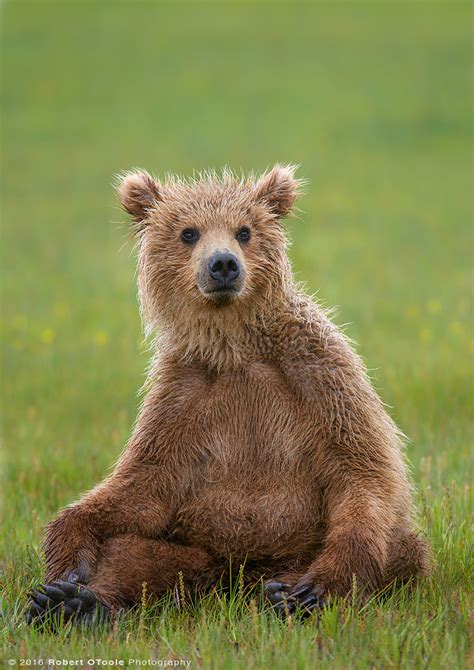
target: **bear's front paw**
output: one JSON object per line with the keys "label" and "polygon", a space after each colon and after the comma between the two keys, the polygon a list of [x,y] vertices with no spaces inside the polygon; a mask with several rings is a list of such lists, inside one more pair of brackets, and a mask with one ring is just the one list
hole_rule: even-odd
{"label": "bear's front paw", "polygon": [[98,600],[93,592],[80,584],[62,581],[57,581],[47,585],[42,585],[30,592],[30,600],[26,613],[26,623],[40,626],[50,622],[54,627],[70,621],[87,625],[104,622],[109,618],[110,610],[105,604]]}
{"label": "bear's front paw", "polygon": [[283,614],[292,614],[300,610],[305,616],[315,610],[324,608],[326,604],[326,591],[323,586],[318,584],[306,583],[298,583],[296,587],[292,587],[285,583],[274,581],[269,581],[264,584],[264,591],[266,596],[276,610]]}
{"label": "bear's front paw", "polygon": [[295,608],[300,608],[307,613],[309,613],[316,609],[323,609],[327,603],[327,592],[324,586],[310,582],[299,582],[290,592],[289,596],[291,600],[295,605]]}

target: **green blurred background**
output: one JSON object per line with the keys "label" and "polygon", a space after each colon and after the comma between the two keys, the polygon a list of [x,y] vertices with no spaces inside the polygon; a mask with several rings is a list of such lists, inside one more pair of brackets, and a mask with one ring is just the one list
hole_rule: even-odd
{"label": "green blurred background", "polygon": [[135,286],[133,245],[110,183],[116,173],[139,165],[159,175],[227,165],[237,170],[262,170],[277,161],[300,163],[299,175],[310,179],[299,217],[287,223],[293,240],[291,255],[297,277],[327,305],[339,306],[338,321],[357,342],[380,392],[411,441],[407,451],[423,497],[441,500],[443,489],[454,481],[460,492],[468,483],[471,445],[473,335],[471,315],[472,263],[472,5],[458,2],[282,2],[75,2],[17,1],[3,5],[2,47],[4,72],[3,145],[3,395],[6,477],[3,490],[9,506],[2,532],[10,561],[21,546],[39,547],[40,529],[53,512],[104,476],[126,439],[138,407],[137,397],[148,355],[142,341]]}

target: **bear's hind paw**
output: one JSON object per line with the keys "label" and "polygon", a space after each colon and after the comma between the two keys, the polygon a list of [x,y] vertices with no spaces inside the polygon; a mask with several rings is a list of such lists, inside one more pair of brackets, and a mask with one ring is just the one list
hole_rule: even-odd
{"label": "bear's hind paw", "polygon": [[28,624],[41,626],[50,623],[54,626],[62,625],[70,621],[74,623],[88,625],[106,622],[110,615],[110,609],[96,597],[92,591],[79,584],[62,581],[57,581],[47,585],[42,585],[28,593],[31,599],[26,612],[26,620]]}

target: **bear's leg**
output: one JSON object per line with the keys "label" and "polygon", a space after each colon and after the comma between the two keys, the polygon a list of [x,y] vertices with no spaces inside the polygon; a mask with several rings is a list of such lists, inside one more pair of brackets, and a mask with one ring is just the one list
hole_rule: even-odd
{"label": "bear's leg", "polygon": [[384,576],[384,580],[387,585],[395,581],[399,584],[405,583],[414,577],[428,575],[430,566],[430,553],[428,545],[426,541],[415,533],[408,530],[403,529],[398,531],[390,543],[388,549],[388,558]]}
{"label": "bear's leg", "polygon": [[[393,583],[402,584],[407,582],[414,578],[427,575],[430,568],[430,552],[427,542],[415,533],[405,529],[399,529],[389,544],[388,549],[388,558],[384,573],[384,584],[388,585]],[[276,610],[282,613],[292,613],[298,608],[306,613],[324,607],[326,601],[324,592],[307,587],[295,591],[294,586],[305,572],[292,572],[281,575],[272,580],[266,581],[264,585],[265,596]]]}
{"label": "bear's leg", "polygon": [[102,544],[96,570],[86,587],[70,582],[55,582],[31,593],[32,599],[27,615],[27,621],[31,623],[45,621],[48,611],[57,613],[57,618],[62,620],[89,621],[106,619],[110,609],[115,609],[140,602],[144,592],[148,595],[160,596],[179,583],[181,572],[184,586],[188,592],[201,576],[212,568],[213,562],[207,553],[200,548],[183,546],[165,541],[152,540],[136,535],[130,534],[110,538]]}
{"label": "bear's leg", "polygon": [[135,535],[121,535],[106,541],[102,546],[101,555],[96,571],[88,586],[103,602],[112,607],[119,607],[140,602],[145,588],[147,595],[160,596],[179,583],[181,572],[186,590],[193,586],[199,577],[211,567],[212,561],[209,555],[203,550],[197,547],[184,546],[170,542],[146,539]]}

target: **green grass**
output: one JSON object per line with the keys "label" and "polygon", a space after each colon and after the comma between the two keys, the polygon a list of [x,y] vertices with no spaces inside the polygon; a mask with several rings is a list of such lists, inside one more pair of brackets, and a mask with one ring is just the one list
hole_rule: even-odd
{"label": "green grass", "polygon": [[[471,5],[454,2],[317,3],[47,2],[22,0],[3,6],[2,43],[4,73],[2,281],[3,292],[2,397],[4,443],[2,498],[3,655],[8,658],[190,659],[194,668],[465,668],[474,660],[468,649],[468,604],[473,352],[471,299],[472,265]],[[194,611],[170,604],[133,613],[110,630],[49,636],[27,629],[22,619],[27,589],[41,577],[40,530],[58,508],[101,479],[120,452],[135,417],[146,360],[136,302],[132,247],[110,184],[115,173],[139,165],[162,174],[223,165],[257,171],[278,160],[297,162],[310,184],[300,204],[305,213],[288,224],[294,241],[291,253],[297,275],[326,304],[339,306],[339,320],[359,345],[381,393],[410,442],[407,451],[417,485],[421,523],[433,546],[436,567],[431,578],[411,592],[396,592],[356,613],[350,605],[336,604],[316,621],[281,621],[249,599],[212,597]]]}

